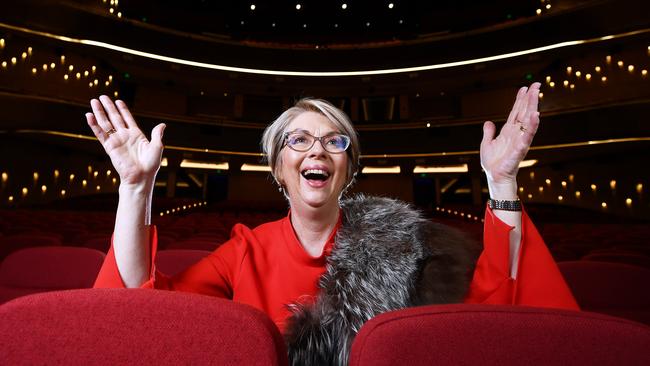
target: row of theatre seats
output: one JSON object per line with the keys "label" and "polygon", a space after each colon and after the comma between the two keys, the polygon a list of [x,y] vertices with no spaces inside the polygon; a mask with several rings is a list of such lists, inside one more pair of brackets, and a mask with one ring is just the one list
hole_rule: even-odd
{"label": "row of theatre seats", "polygon": [[[650,225],[644,224],[619,224],[609,223],[605,224],[567,223],[538,223],[537,227],[556,262],[580,260],[625,263],[650,268]],[[483,227],[480,223],[443,217],[436,217],[435,220],[460,229],[477,240],[481,240]]]}
{"label": "row of theatre seats", "polygon": [[[110,365],[138,364],[175,365],[181,364],[222,365],[289,365],[286,346],[277,328],[265,314],[249,306],[230,301],[192,294],[136,289],[97,289],[53,292],[19,298],[0,307],[0,365],[75,364]],[[362,326],[352,344],[349,362],[350,366],[420,365],[650,365],[650,328],[642,324],[594,313],[525,307],[457,304],[451,305],[418,307],[384,313],[370,320]]]}
{"label": "row of theatre seats", "polygon": [[[79,363],[102,364],[147,363],[170,364],[287,364],[286,348],[277,330],[265,315],[245,305],[196,295],[146,290],[90,290],[108,248],[114,217],[111,213],[79,212],[12,211],[0,213],[0,312],[0,364],[60,364]],[[366,323],[355,340],[350,365],[429,364],[566,364],[567,360],[577,364],[650,364],[650,294],[647,290],[650,279],[650,265],[585,259],[584,255],[558,265],[584,312],[517,307],[456,305],[419,307],[383,314]],[[231,226],[239,221],[251,226],[283,217],[283,212],[264,213],[200,212],[193,214],[157,217],[160,243],[155,267],[171,276],[207,255],[226,239]],[[482,225],[476,223],[455,224],[477,235]],[[566,237],[552,232],[550,239]],[[641,245],[635,253],[642,254],[645,247]],[[604,249],[596,244],[592,250]],[[550,243],[552,251],[558,242]],[[629,240],[625,244],[639,244]]]}
{"label": "row of theatre seats", "polygon": [[[55,247],[36,247],[23,249],[10,254],[0,265],[0,303],[25,295],[47,291],[70,289],[91,288],[105,256],[103,252],[89,248],[53,246]],[[559,267],[582,309],[629,319],[650,325],[650,293],[647,289],[650,282],[650,269],[626,264],[591,261],[559,262]],[[169,275],[173,275],[208,255],[209,251],[185,249],[168,249],[159,251],[155,259],[156,268]]]}
{"label": "row of theatre seats", "polygon": [[[76,246],[96,249],[107,252],[114,223],[114,213],[102,212],[28,210],[0,211],[0,261],[11,252],[21,248],[39,245],[59,246]],[[642,266],[650,269],[650,226],[645,224],[614,224],[538,223],[538,227],[556,261],[588,260],[624,263]],[[158,249],[191,249],[212,251],[228,239],[232,226],[240,222],[252,228],[262,223],[276,220],[287,214],[283,210],[269,210],[262,212],[251,210],[230,210],[216,212],[196,212],[178,215],[168,215],[153,218],[158,230]],[[468,233],[479,241],[482,234],[482,224],[478,222],[445,217],[438,215],[435,220],[454,226]]]}
{"label": "row of theatre seats", "polygon": [[[71,210],[65,211],[35,210],[0,210],[0,260],[17,249],[39,245],[60,246],[76,246],[97,249],[104,252],[108,251],[115,219],[114,212],[88,212]],[[158,249],[190,249],[213,250],[229,238],[231,228],[237,223],[242,223],[251,227],[267,222],[277,220],[286,215],[286,211],[272,211],[258,212],[250,210],[239,211],[227,210],[219,212],[196,212],[183,215],[170,215],[154,217],[153,222],[158,229]]]}

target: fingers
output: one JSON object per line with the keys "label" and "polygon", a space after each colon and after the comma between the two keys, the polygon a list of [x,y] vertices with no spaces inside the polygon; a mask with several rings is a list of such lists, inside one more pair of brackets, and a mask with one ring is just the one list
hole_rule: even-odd
{"label": "fingers", "polygon": [[539,97],[540,89],[541,84],[536,82],[532,84],[527,95],[527,110],[526,108],[527,115],[523,117],[527,118],[531,117],[534,113],[538,112]]}
{"label": "fingers", "polygon": [[105,95],[100,95],[99,100],[111,123],[115,129],[127,128],[126,124],[120,113],[117,109],[114,102],[111,99],[111,98]]}
{"label": "fingers", "polygon": [[516,119],[517,120],[522,108],[526,101],[526,94],[529,88],[525,87],[521,87],[518,91],[513,107],[507,119],[506,123],[516,123]]}
{"label": "fingers", "polygon": [[494,136],[496,131],[496,127],[493,122],[489,121],[486,121],[483,126],[483,136],[482,140],[481,145],[488,143],[494,140]]}
{"label": "fingers", "polygon": [[138,128],[138,126],[135,120],[129,110],[126,104],[121,100],[117,100],[115,103],[120,114],[122,118],[125,123],[127,128]]}
{"label": "fingers", "polygon": [[533,135],[535,134],[539,125],[539,114],[538,110],[540,87],[540,83],[533,83],[530,88],[527,94],[526,99],[526,103],[527,105],[525,115],[523,115],[519,121],[521,122],[522,132],[530,133]]}
{"label": "fingers", "polygon": [[152,131],[151,138],[151,143],[159,144],[162,145],[162,140],[164,132],[166,126],[163,122],[154,127]]}
{"label": "fingers", "polygon": [[106,140],[107,136],[108,137],[104,131],[98,124],[93,113],[86,113],[85,115],[87,122],[87,123],[93,132],[94,134],[100,142],[103,145]]}
{"label": "fingers", "polygon": [[92,99],[90,103],[93,113],[94,118],[98,126],[104,131],[109,131],[114,128],[106,114],[102,105],[100,101],[96,99]]}

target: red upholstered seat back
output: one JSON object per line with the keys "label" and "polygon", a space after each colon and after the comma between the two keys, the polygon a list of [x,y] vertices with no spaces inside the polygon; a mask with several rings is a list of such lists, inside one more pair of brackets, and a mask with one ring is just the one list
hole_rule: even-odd
{"label": "red upholstered seat back", "polygon": [[592,311],[625,318],[644,323],[650,325],[650,269],[642,267],[619,263],[612,263],[580,260],[582,261],[562,262],[557,264],[572,291],[578,303],[583,310]]}
{"label": "red upholstered seat back", "polygon": [[169,249],[167,250],[160,250],[156,255],[155,262],[156,268],[166,275],[172,276],[185,269],[211,253],[211,251],[186,249]]}
{"label": "red upholstered seat back", "polygon": [[371,365],[375,366],[392,365],[650,365],[650,328],[642,324],[598,314],[551,309],[508,306],[471,305],[454,305],[418,307],[383,314],[371,319],[362,327],[353,344],[350,359],[350,366]]}
{"label": "red upholstered seat back", "polygon": [[55,247],[37,247],[22,249],[12,253],[0,263],[0,304],[17,297],[40,292],[57,290],[91,288],[105,257],[104,253],[97,250],[86,248],[53,246]]}
{"label": "red upholstered seat back", "polygon": [[13,252],[25,248],[43,246],[58,246],[62,245],[61,238],[58,234],[32,233],[24,233],[22,234],[8,235],[1,238],[0,241],[0,261]]}
{"label": "red upholstered seat back", "polygon": [[129,365],[287,365],[286,349],[279,332],[271,320],[263,313],[249,306],[222,299],[186,293],[138,289],[89,289],[45,293],[20,298],[0,306],[0,345],[0,364]]}

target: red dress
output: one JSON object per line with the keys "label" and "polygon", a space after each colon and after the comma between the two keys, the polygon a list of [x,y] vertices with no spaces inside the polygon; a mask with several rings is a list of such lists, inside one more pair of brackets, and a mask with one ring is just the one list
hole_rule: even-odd
{"label": "red dress", "polygon": [[[240,223],[234,226],[229,240],[208,256],[174,277],[168,277],[156,270],[151,262],[152,273],[149,280],[141,287],[182,291],[198,293],[226,298],[253,306],[266,312],[282,331],[290,313],[285,305],[294,302],[311,302],[318,293],[318,279],[325,271],[327,258],[333,247],[335,234],[340,224],[340,219],[329,238],[320,257],[312,257],[305,252],[295,234],[288,216],[280,220],[261,225],[252,230]],[[517,280],[510,278],[509,259],[509,232],[512,228],[500,220],[488,208],[486,212],[484,234],[484,248],[478,261],[465,303],[511,304],[572,309],[578,310],[577,304],[538,232],[524,211],[522,218],[522,237]],[[95,287],[124,287],[111,246],[95,283]],[[151,231],[152,258],[155,257],[157,242],[156,230],[154,226]]]}

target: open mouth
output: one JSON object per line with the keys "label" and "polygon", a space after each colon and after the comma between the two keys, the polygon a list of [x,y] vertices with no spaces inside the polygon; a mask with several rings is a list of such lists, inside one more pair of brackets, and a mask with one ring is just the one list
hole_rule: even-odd
{"label": "open mouth", "polygon": [[304,178],[309,181],[323,182],[327,180],[329,178],[330,174],[326,170],[320,169],[306,169],[301,172],[301,173]]}

